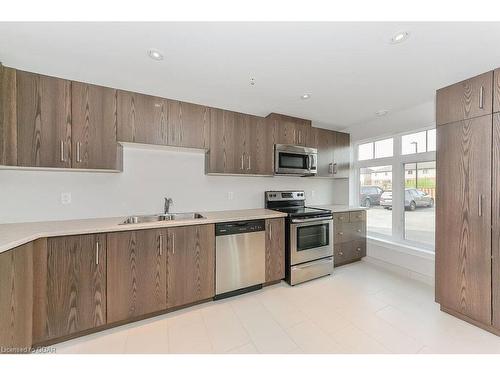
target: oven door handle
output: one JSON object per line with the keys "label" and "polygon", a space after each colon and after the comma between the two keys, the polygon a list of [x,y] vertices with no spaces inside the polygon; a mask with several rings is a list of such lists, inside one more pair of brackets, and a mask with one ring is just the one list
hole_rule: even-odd
{"label": "oven door handle", "polygon": [[327,220],[332,220],[333,218],[333,216],[328,216],[326,217],[317,218],[301,219],[292,219],[291,222],[294,223],[302,223],[315,222],[319,222]]}

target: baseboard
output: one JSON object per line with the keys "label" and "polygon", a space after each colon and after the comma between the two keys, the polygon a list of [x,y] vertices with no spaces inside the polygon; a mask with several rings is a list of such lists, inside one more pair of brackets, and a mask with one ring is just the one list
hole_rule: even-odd
{"label": "baseboard", "polygon": [[375,265],[398,275],[406,277],[422,282],[431,286],[434,286],[434,277],[413,271],[413,270],[391,263],[375,258],[371,256],[367,256],[362,259],[362,261]]}

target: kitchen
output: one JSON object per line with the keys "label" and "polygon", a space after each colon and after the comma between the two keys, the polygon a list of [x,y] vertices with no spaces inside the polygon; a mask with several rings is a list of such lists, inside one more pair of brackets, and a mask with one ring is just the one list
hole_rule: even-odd
{"label": "kitchen", "polygon": [[[500,57],[493,47],[497,41],[498,23],[280,23],[126,22],[72,23],[0,22],[0,346],[5,353],[129,354],[399,354],[500,353],[500,290],[494,282],[498,276],[497,245],[496,150],[500,89]],[[464,60],[452,68],[447,54],[437,45],[455,43],[466,35],[477,35],[487,29],[481,60]],[[434,54],[447,71],[431,72],[423,61],[412,66],[414,77],[396,69],[398,60],[410,65],[412,54]],[[338,55],[324,47],[334,34]],[[374,67],[355,57],[362,53],[374,60]],[[463,41],[464,49],[475,48],[472,37]],[[350,49],[344,46],[350,35],[357,35]],[[401,95],[401,86],[412,84],[408,95]],[[300,56],[293,52],[296,44],[306,52]],[[447,53],[462,57],[463,50],[451,50]],[[439,35],[439,43],[432,44],[430,35]],[[184,35],[184,44],[171,35]]]}

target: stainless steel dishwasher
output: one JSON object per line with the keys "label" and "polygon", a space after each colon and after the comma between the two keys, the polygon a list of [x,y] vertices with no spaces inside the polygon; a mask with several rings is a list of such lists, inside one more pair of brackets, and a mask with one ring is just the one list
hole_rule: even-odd
{"label": "stainless steel dishwasher", "polygon": [[222,223],[216,224],[216,299],[223,298],[253,290],[261,288],[265,280],[265,220],[252,220],[248,221]]}

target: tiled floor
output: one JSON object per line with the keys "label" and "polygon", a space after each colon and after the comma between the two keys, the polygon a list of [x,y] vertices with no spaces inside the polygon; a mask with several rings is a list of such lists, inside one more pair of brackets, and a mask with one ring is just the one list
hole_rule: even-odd
{"label": "tiled floor", "polygon": [[57,353],[500,353],[500,338],[442,312],[434,302],[433,287],[395,275],[364,262],[337,268],[334,275],[293,287],[283,283],[259,291],[225,300],[203,304],[187,309],[109,330],[56,345]]}

